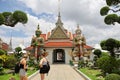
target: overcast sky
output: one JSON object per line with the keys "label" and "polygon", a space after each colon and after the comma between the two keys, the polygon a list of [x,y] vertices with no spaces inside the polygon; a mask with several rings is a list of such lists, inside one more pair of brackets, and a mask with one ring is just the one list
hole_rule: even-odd
{"label": "overcast sky", "polygon": [[[16,10],[20,10],[26,12],[28,17],[28,23],[24,25],[20,23],[18,24],[14,27],[5,26],[5,25],[0,26],[0,39],[1,37],[3,41],[9,44],[11,33],[12,35],[12,40],[13,48],[17,47],[19,44],[24,42],[24,44],[26,47],[30,45],[31,39],[34,34],[35,34],[35,30],[37,29],[38,22],[39,23],[42,33],[46,33],[48,32],[55,27],[56,19],[57,21],[58,9],[58,0],[0,0],[0,13],[7,11],[13,12]],[[64,24],[64,28],[68,29],[68,31],[73,32],[73,34],[76,29],[77,24],[79,24],[80,28],[81,28],[82,32],[86,38],[87,44],[91,46],[94,46],[95,44],[99,44],[101,40],[104,40],[110,38],[120,39],[120,25],[118,24],[117,24],[114,26],[109,26],[104,23],[104,17],[102,16],[100,16],[100,8],[106,5],[105,0],[61,0],[61,4],[60,8],[62,21]]]}

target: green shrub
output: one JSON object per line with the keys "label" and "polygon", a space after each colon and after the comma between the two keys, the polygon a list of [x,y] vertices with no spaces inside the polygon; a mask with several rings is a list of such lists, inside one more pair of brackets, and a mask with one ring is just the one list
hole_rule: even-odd
{"label": "green shrub", "polygon": [[80,60],[78,63],[78,67],[81,68],[85,67],[85,64],[83,60]]}
{"label": "green shrub", "polygon": [[103,72],[106,73],[112,73],[114,69],[115,70],[117,67],[117,62],[115,58],[113,57],[107,56],[106,56],[99,58],[97,61],[98,66],[101,70],[102,69]]}
{"label": "green shrub", "polygon": [[113,70],[113,73],[118,74],[120,75],[120,59],[118,59],[116,65],[117,63],[117,67]]}
{"label": "green shrub", "polygon": [[87,65],[87,68],[88,66],[90,70],[94,65],[90,60]]}
{"label": "green shrub", "polygon": [[30,67],[34,66],[35,62],[34,64],[34,58],[30,58],[28,62],[27,63],[29,67]]}
{"label": "green shrub", "polygon": [[37,70],[41,69],[40,68],[39,63],[38,63],[34,65],[34,68]]}
{"label": "green shrub", "polygon": [[4,69],[1,63],[0,65],[0,75],[4,74]]}
{"label": "green shrub", "polygon": [[109,53],[107,52],[102,52],[101,57],[105,56],[109,56]]}
{"label": "green shrub", "polygon": [[4,67],[7,68],[13,68],[15,65],[17,61],[15,57],[13,56],[15,55],[11,55],[7,57],[9,58],[4,62]]}
{"label": "green shrub", "polygon": [[38,70],[39,68],[39,60],[38,62],[34,60],[36,59],[33,57],[31,57],[27,63],[29,67],[34,67],[34,69]]}
{"label": "green shrub", "polygon": [[117,67],[120,68],[120,59],[118,59],[117,62]]}
{"label": "green shrub", "polygon": [[106,76],[105,79],[106,80],[120,80],[120,75],[116,74],[110,74]]}
{"label": "green shrub", "polygon": [[95,55],[93,59],[94,67],[97,67],[97,63],[98,57]]}
{"label": "green shrub", "polygon": [[70,60],[69,63],[72,67],[74,65],[72,60]]}
{"label": "green shrub", "polygon": [[120,69],[115,68],[112,72],[116,74],[119,74],[120,76]]}
{"label": "green shrub", "polygon": [[6,52],[5,51],[0,49],[0,56],[4,54],[6,54]]}

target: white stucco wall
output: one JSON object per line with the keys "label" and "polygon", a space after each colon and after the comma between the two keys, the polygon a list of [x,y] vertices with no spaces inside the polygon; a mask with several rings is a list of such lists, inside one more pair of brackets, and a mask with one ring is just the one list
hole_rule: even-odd
{"label": "white stucco wall", "polygon": [[71,52],[71,48],[46,48],[46,52],[47,51],[49,55],[48,54],[47,58],[49,61],[51,65],[53,62],[53,50],[56,49],[63,49],[65,52],[65,64],[69,64],[69,60],[71,60],[72,59],[70,55],[69,54],[70,50]]}

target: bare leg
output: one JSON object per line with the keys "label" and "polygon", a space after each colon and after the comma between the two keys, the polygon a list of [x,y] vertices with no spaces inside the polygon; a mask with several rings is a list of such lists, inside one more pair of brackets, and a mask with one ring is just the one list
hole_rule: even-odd
{"label": "bare leg", "polygon": [[40,74],[41,76],[41,80],[44,80],[44,74]]}
{"label": "bare leg", "polygon": [[23,80],[28,80],[27,75],[26,77],[25,75]]}
{"label": "bare leg", "polygon": [[20,80],[23,80],[23,78],[24,77],[20,76]]}

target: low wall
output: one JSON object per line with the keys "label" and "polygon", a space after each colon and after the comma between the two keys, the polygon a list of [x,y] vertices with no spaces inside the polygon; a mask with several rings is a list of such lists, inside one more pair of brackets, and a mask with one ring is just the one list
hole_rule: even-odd
{"label": "low wall", "polygon": [[76,68],[73,69],[77,72],[87,80],[91,80],[91,79],[79,70]]}
{"label": "low wall", "polygon": [[34,80],[32,78],[35,76],[37,76],[35,75],[39,73],[39,70],[37,71],[28,77],[28,80]]}

